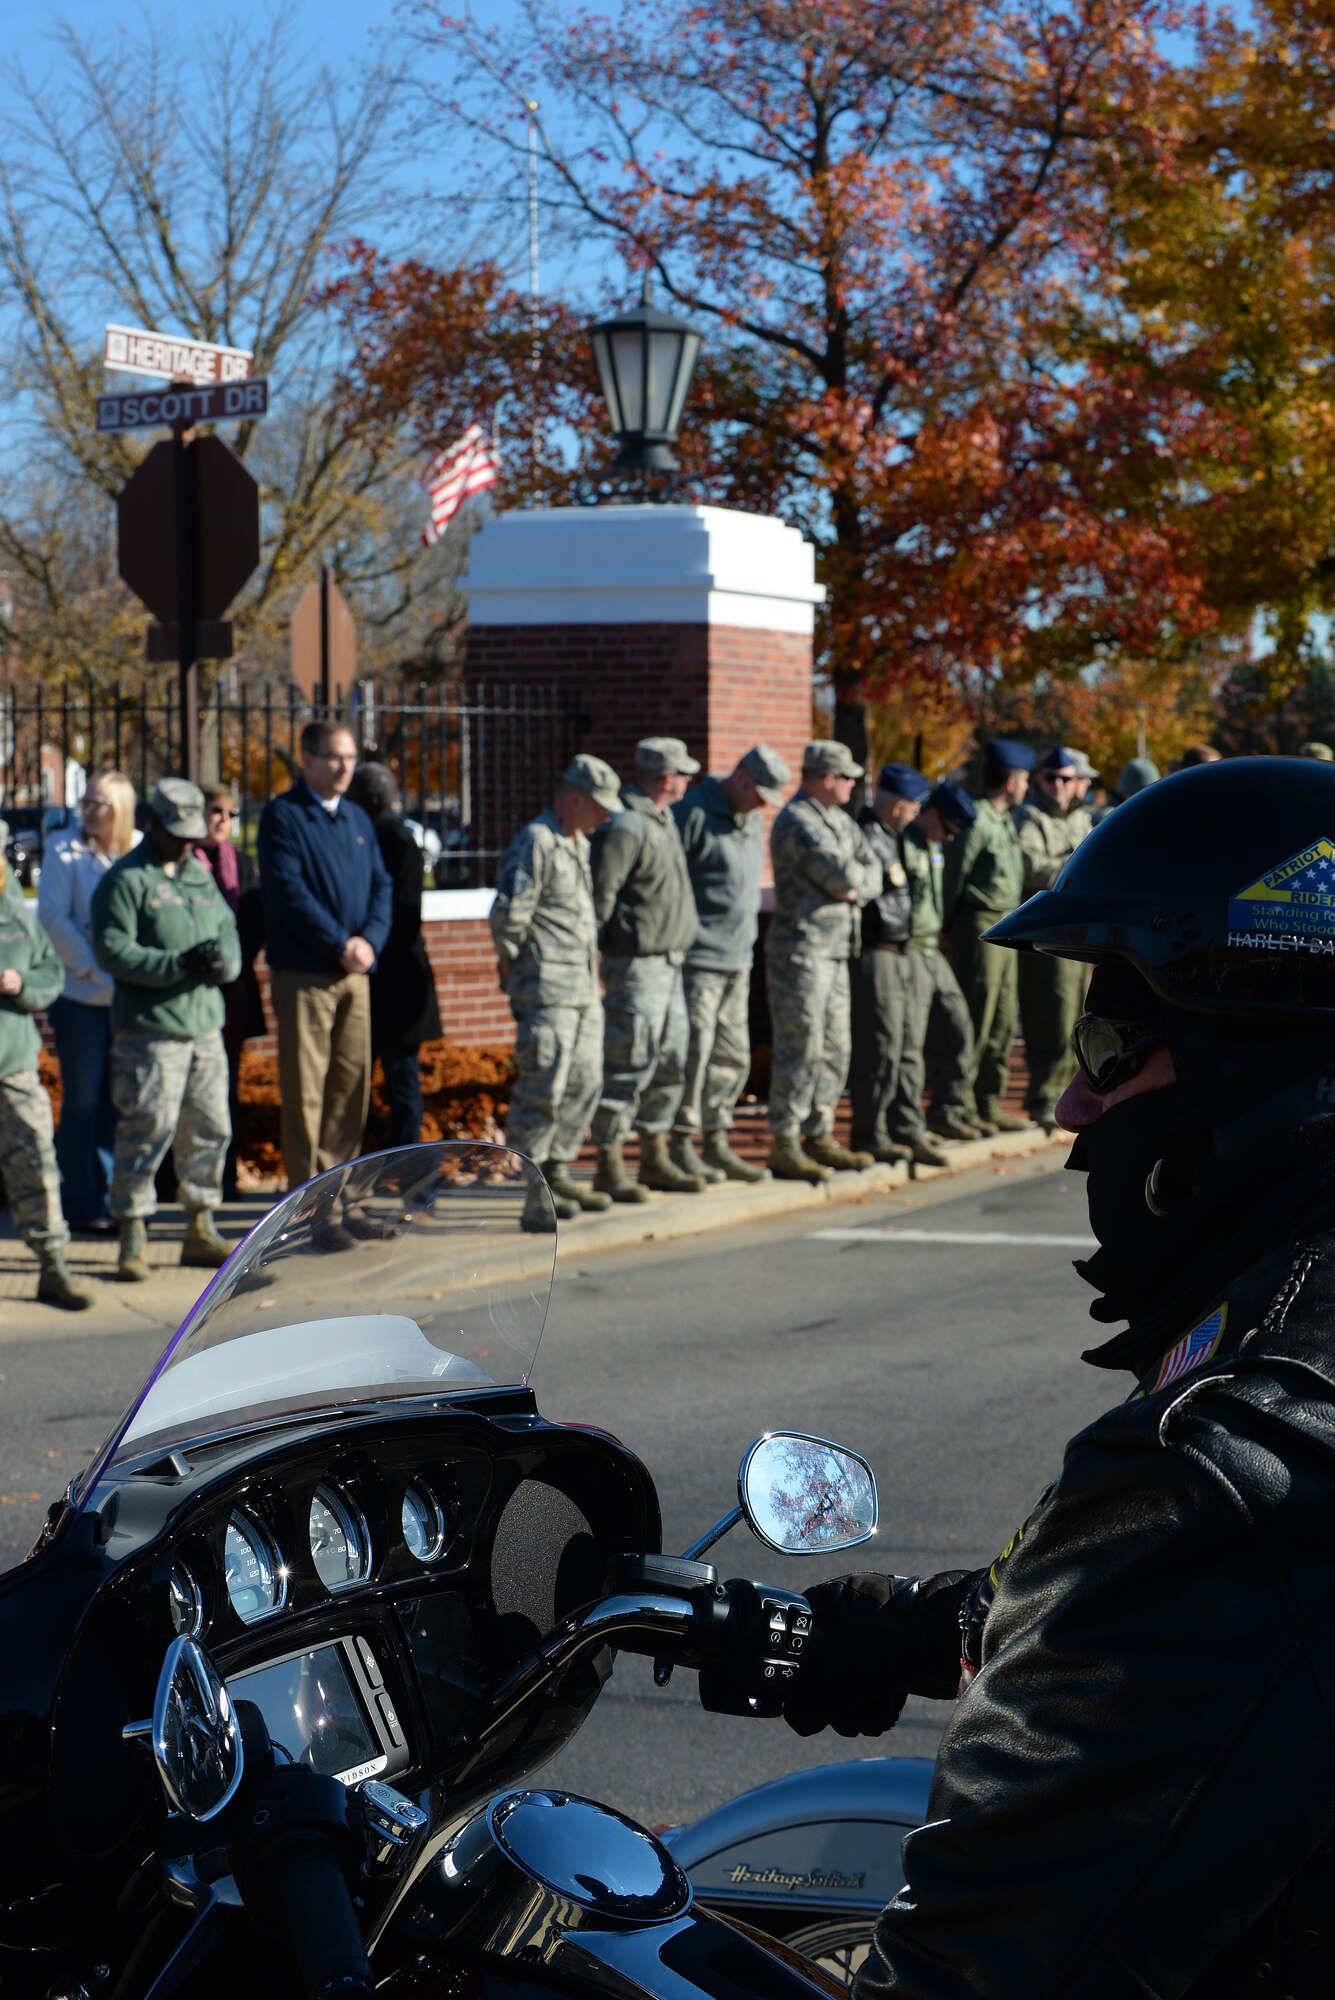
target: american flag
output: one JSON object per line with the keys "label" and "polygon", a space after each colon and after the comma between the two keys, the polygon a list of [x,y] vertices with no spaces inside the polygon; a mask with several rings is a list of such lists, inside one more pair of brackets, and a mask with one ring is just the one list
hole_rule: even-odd
{"label": "american flag", "polygon": [[421,483],[430,496],[431,518],[421,537],[423,545],[430,546],[442,538],[449,523],[465,499],[495,482],[499,468],[499,454],[490,430],[473,423],[458,441],[435,456],[428,464]]}
{"label": "american flag", "polygon": [[1227,1318],[1227,1303],[1179,1340],[1163,1359],[1151,1393],[1157,1392],[1210,1359],[1220,1344]]}

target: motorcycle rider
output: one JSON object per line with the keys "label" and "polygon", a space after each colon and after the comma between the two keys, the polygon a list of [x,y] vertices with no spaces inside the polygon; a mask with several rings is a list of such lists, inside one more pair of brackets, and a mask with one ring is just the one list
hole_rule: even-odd
{"label": "motorcycle rider", "polygon": [[1069,1165],[1085,1174],[1096,1253],[1075,1267],[1099,1293],[1090,1314],[1117,1331],[1084,1358],[1131,1377],[1131,1393],[1069,1442],[1058,1474],[988,1570],[927,1578],[850,1575],[811,1588],[815,1638],[785,1716],[799,1732],[877,1733],[893,1724],[909,1692],[958,1700],[941,1744],[927,1821],[904,1845],[905,1887],[883,1914],[855,1989],[861,2000],[1014,2000],[1036,1994],[1106,2000],[1328,1995],[1335,1933],[1335,1602],[1328,1555],[1335,1426],[1335,770],[1312,761],[1249,759],[1188,769],[1130,798],[1079,847],[1056,882],[992,928],[989,942],[1092,964],[1089,998],[1073,1039],[1080,1069],[1059,1103],[1058,1122],[1077,1134]]}

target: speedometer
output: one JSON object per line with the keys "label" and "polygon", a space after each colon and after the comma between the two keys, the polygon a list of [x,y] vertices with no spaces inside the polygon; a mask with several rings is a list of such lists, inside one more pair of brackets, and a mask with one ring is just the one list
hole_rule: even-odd
{"label": "speedometer", "polygon": [[370,1560],[369,1537],[359,1514],[347,1497],[335,1486],[325,1483],[317,1488],[312,1499],[309,1516],[310,1547],[317,1573],[328,1590],[337,1590],[363,1580],[369,1572]]}
{"label": "speedometer", "polygon": [[401,1510],[401,1523],[405,1544],[410,1554],[420,1563],[430,1563],[442,1552],[445,1540],[445,1523],[441,1507],[430,1488],[424,1482],[414,1481],[405,1490]]}
{"label": "speedometer", "polygon": [[268,1537],[250,1516],[237,1510],[228,1519],[224,1545],[224,1571],[228,1597],[237,1616],[245,1623],[253,1622],[279,1607],[284,1596],[285,1578]]}

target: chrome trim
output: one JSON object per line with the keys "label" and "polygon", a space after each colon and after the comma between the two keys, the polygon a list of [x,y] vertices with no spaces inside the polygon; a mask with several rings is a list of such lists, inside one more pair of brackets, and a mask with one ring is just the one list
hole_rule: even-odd
{"label": "chrome trim", "polygon": [[[317,1579],[331,1595],[354,1587],[369,1580],[372,1569],[372,1552],[369,1526],[362,1510],[345,1486],[331,1478],[319,1482],[312,1492],[307,1521],[308,1544]],[[360,1552],[360,1565],[356,1574],[346,1577],[335,1583],[329,1583],[321,1576],[312,1537],[310,1515],[317,1501],[341,1517],[341,1524],[350,1552],[355,1546]]]}
{"label": "chrome trim", "polygon": [[[400,1530],[407,1552],[413,1560],[424,1566],[438,1560],[446,1547],[447,1533],[445,1510],[432,1485],[422,1477],[417,1476],[406,1482],[400,1504]],[[415,1493],[428,1504],[434,1512],[437,1530],[435,1538],[424,1554],[419,1555],[408,1546],[407,1537],[403,1530],[403,1513],[407,1506],[409,1493]]]}
{"label": "chrome trim", "polygon": [[[704,1535],[682,1552],[681,1560],[696,1560],[742,1520],[746,1517],[744,1508],[739,1505],[720,1518]],[[752,1452],[757,1447],[753,1443]]]}
{"label": "chrome trim", "polygon": [[[177,1636],[197,1638],[201,1633],[204,1622],[204,1602],[200,1584],[187,1564],[179,1558],[172,1563],[168,1578],[168,1610],[173,1629]],[[173,1612],[174,1601],[173,1584],[180,1578],[186,1586],[179,1593],[191,1606],[191,1616],[186,1624],[177,1626]]]}

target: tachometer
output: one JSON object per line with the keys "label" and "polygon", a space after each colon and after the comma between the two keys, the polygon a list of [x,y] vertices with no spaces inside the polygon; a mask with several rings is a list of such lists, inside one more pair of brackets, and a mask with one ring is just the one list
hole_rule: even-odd
{"label": "tachometer", "polygon": [[271,1544],[264,1532],[251,1517],[239,1511],[231,1515],[227,1525],[224,1547],[224,1572],[229,1599],[238,1617],[249,1624],[279,1607],[284,1596],[285,1578]]}
{"label": "tachometer", "polygon": [[346,1497],[338,1488],[326,1483],[318,1487],[312,1499],[309,1516],[310,1547],[317,1573],[327,1589],[336,1590],[363,1580],[369,1572],[370,1560],[369,1537],[360,1516]]}
{"label": "tachometer", "polygon": [[445,1538],[445,1523],[442,1509],[429,1487],[420,1482],[412,1482],[406,1489],[402,1500],[401,1521],[404,1540],[409,1553],[420,1563],[430,1563],[441,1553]]}

